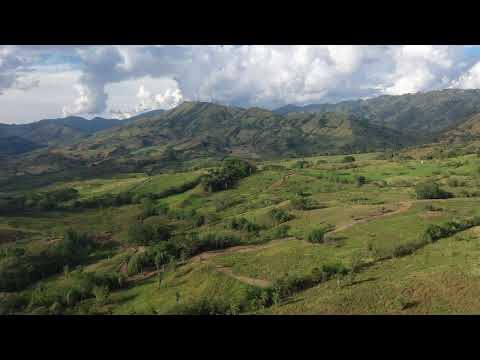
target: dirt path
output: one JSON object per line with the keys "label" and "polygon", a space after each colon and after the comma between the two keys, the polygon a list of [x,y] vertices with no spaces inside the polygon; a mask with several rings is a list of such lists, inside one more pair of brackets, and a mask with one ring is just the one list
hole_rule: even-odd
{"label": "dirt path", "polygon": [[[202,262],[211,263],[210,260],[215,257],[219,256],[260,250],[272,247],[273,246],[280,241],[286,240],[284,239],[280,240],[273,240],[266,244],[254,245],[250,245],[238,246],[220,250],[205,252],[196,256],[192,258],[189,262]],[[263,279],[253,278],[241,275],[234,274],[231,268],[215,264],[215,269],[220,272],[241,282],[250,285],[265,288],[269,287],[273,284],[271,282]]]}
{"label": "dirt path", "polygon": [[222,266],[216,266],[216,270],[243,283],[263,288],[267,288],[271,286],[273,284],[269,281],[265,280],[256,278],[252,278],[240,275],[234,274],[231,268],[226,267]]}
{"label": "dirt path", "polygon": [[219,256],[252,251],[264,249],[274,246],[277,241],[276,240],[268,242],[270,243],[255,245],[257,244],[248,245],[244,245],[232,247],[220,250],[208,251],[195,256],[190,259],[190,262],[196,262],[200,261],[200,262],[211,259],[211,258]]}
{"label": "dirt path", "polygon": [[271,190],[281,186],[282,185],[288,180],[288,178],[294,175],[295,175],[295,173],[291,173],[284,176],[279,180],[270,185],[266,190]]}
{"label": "dirt path", "polygon": [[399,207],[395,210],[386,212],[381,214],[368,216],[364,218],[347,223],[337,227],[333,230],[327,233],[327,236],[343,231],[357,224],[366,223],[374,220],[392,216],[401,213],[408,211],[414,203],[413,201],[401,201]]}

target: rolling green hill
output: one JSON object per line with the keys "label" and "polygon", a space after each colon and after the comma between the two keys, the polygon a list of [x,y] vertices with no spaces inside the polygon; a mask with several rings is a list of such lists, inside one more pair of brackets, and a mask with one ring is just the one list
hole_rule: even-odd
{"label": "rolling green hill", "polygon": [[394,130],[371,124],[359,117],[344,113],[328,113],[320,115],[310,114],[292,114],[284,116],[259,108],[242,109],[201,102],[186,102],[176,108],[154,117],[140,118],[134,124],[101,132],[68,148],[71,152],[80,151],[87,153],[94,149],[96,154],[100,152],[110,153],[114,148],[122,155],[143,148],[152,148],[172,145],[180,158],[187,159],[203,156],[224,156],[228,154],[235,154],[255,158],[270,158],[282,156],[298,156],[324,152],[328,153],[360,151],[397,147],[413,143],[413,137]]}
{"label": "rolling green hill", "polygon": [[335,112],[340,111],[352,113],[365,118],[373,123],[405,131],[411,131],[424,134],[434,134],[460,124],[468,119],[473,115],[480,112],[480,90],[445,89],[445,90],[395,96],[381,96],[365,100],[346,101],[335,104],[314,104],[301,107],[289,105],[275,110],[276,113],[281,114],[304,112]]}

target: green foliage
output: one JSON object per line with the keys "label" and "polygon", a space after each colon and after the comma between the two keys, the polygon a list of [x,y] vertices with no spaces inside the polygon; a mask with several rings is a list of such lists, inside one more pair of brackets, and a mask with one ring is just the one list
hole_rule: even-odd
{"label": "green foliage", "polygon": [[318,208],[318,203],[314,200],[310,198],[302,196],[296,196],[290,200],[290,207],[295,210],[312,210]]}
{"label": "green foliage", "polygon": [[307,168],[312,166],[313,165],[309,162],[304,160],[301,160],[296,162],[292,165],[292,169],[302,169]]}
{"label": "green foliage", "polygon": [[148,256],[144,254],[135,254],[130,257],[130,258],[127,265],[127,272],[129,276],[134,275],[142,273],[144,268],[148,265]]}
{"label": "green foliage", "polygon": [[284,209],[280,208],[274,208],[269,211],[269,215],[276,225],[292,220],[294,217]]}
{"label": "green foliage", "polygon": [[240,217],[242,218],[234,218],[230,220],[227,224],[227,228],[234,230],[250,232],[254,232],[255,233],[261,230],[261,227],[257,224],[246,219],[246,218]]}
{"label": "green foliage", "polygon": [[440,188],[438,184],[431,182],[424,183],[420,183],[415,186],[415,193],[417,199],[439,199],[450,198],[454,196],[452,194]]}
{"label": "green foliage", "polygon": [[95,297],[96,302],[101,305],[105,304],[110,294],[110,290],[109,290],[108,286],[94,286],[92,292]]}
{"label": "green foliage", "polygon": [[151,199],[147,197],[142,200],[142,204],[143,208],[142,209],[142,214],[139,216],[143,219],[145,219],[152,216],[156,216],[158,213],[157,209],[155,208],[155,204],[152,199]]}
{"label": "green foliage", "polygon": [[366,178],[363,176],[357,176],[355,179],[357,186],[361,186],[365,184],[366,182]]}
{"label": "green foliage", "polygon": [[480,217],[476,217],[468,219],[461,221],[450,221],[442,225],[436,225],[432,224],[428,226],[423,235],[422,240],[429,242],[434,242],[442,238],[448,237],[458,232],[463,231],[474,226],[480,225]]}
{"label": "green foliage", "polygon": [[323,243],[325,240],[325,235],[328,229],[323,227],[317,227],[309,232],[307,237],[307,241],[314,243]]}
{"label": "green foliage", "polygon": [[348,163],[355,162],[355,157],[354,157],[350,155],[349,156],[345,156],[342,160],[343,163]]}
{"label": "green foliage", "polygon": [[212,192],[227,190],[233,186],[239,179],[247,177],[251,175],[256,171],[256,167],[248,162],[240,159],[230,158],[224,160],[220,169],[211,169],[202,179],[202,186],[205,191]]}
{"label": "green foliage", "polygon": [[63,240],[58,246],[61,253],[68,258],[79,258],[79,260],[85,258],[95,247],[95,243],[92,239],[88,234],[82,233],[77,232],[72,229],[68,229],[64,235]]}
{"label": "green foliage", "polygon": [[284,225],[277,226],[277,227],[273,229],[272,234],[274,239],[279,239],[283,238],[288,237],[288,233],[290,229],[290,226],[287,224],[282,224]]}
{"label": "green foliage", "polygon": [[128,239],[130,243],[138,245],[148,245],[163,241],[167,241],[172,235],[172,230],[171,226],[160,224],[144,224],[140,222],[136,222],[129,226],[128,233]]}

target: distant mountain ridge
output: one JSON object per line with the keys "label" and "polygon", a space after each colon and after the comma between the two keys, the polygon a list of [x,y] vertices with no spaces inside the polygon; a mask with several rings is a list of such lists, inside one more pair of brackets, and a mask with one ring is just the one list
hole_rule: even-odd
{"label": "distant mountain ridge", "polygon": [[298,113],[283,116],[268,110],[257,108],[244,109],[203,102],[185,102],[175,108],[152,117],[138,118],[135,123],[101,132],[70,147],[73,152],[88,152],[92,150],[109,154],[115,149],[123,154],[145,148],[171,145],[185,158],[200,156],[220,156],[228,154],[235,154],[253,157],[269,157],[305,155],[321,152],[347,152],[400,147],[414,142],[414,138],[397,130],[370,123],[354,115],[345,113],[305,114]]}
{"label": "distant mountain ridge", "polygon": [[462,136],[455,139],[468,138],[469,129],[461,126],[480,113],[480,90],[447,89],[443,90],[396,96],[386,95],[364,100],[352,100],[331,104],[314,104],[303,106],[288,105],[272,111],[256,107],[247,109],[204,102],[185,102],[170,110],[155,110],[143,113],[124,120],[96,118],[89,120],[78,117],[42,120],[34,123],[19,125],[0,124],[0,155],[24,153],[47,146],[65,147],[71,149],[99,149],[103,151],[99,158],[155,146],[175,146],[185,157],[233,153],[259,157],[288,156],[325,152],[376,150],[418,143],[427,143],[443,137],[458,128]]}
{"label": "distant mountain ridge", "polygon": [[25,124],[6,124],[0,123],[0,155],[11,155],[23,153],[48,146],[58,146],[70,144],[87,137],[95,133],[115,127],[134,123],[140,116],[141,118],[159,115],[164,110],[154,110],[125,120],[111,119],[96,117],[90,120],[76,116],[71,116],[63,118],[51,119],[47,119]]}
{"label": "distant mountain ridge", "polygon": [[457,89],[447,89],[420,93],[394,96],[390,95],[384,95],[370,99],[345,101],[334,104],[314,104],[303,106],[286,105],[273,111],[279,114],[283,114],[303,112],[342,112],[353,113],[367,120],[372,123],[399,130],[410,131],[423,134],[437,134],[454,126],[459,125],[475,114],[480,112],[480,90],[476,89],[469,90]]}

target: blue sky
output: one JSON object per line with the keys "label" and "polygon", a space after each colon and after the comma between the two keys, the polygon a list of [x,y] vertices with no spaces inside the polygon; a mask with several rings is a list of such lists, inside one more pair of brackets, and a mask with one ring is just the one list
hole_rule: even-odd
{"label": "blue sky", "polygon": [[302,104],[330,102],[388,94],[393,95],[447,88],[480,88],[480,46],[410,45],[398,46],[273,46],[263,45],[241,46],[37,46],[0,46],[0,123],[23,123],[48,118],[76,115],[88,117],[99,116],[123,118],[158,108],[169,109],[186,100],[209,101],[246,107],[255,106],[273,108],[289,104]]}

